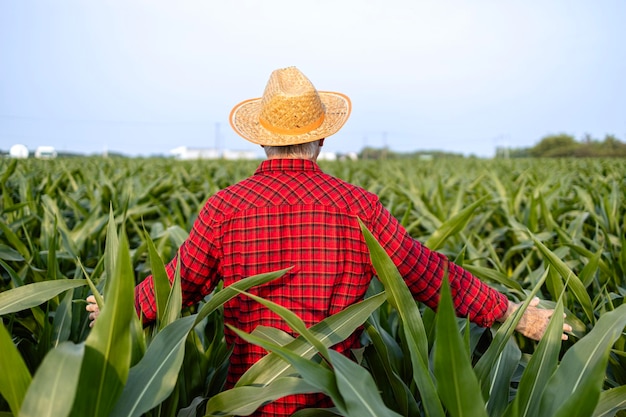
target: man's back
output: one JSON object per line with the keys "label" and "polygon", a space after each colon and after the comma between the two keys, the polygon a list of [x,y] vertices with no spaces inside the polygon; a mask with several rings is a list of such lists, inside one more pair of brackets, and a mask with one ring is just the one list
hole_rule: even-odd
{"label": "man's back", "polygon": [[[285,276],[251,291],[256,294],[287,307],[295,313],[309,326],[345,308],[363,297],[373,274],[368,252],[356,217],[369,218],[378,199],[372,194],[323,173],[314,162],[298,159],[277,159],[263,162],[255,175],[217,194],[208,201],[206,211],[199,216],[209,219],[215,227],[214,238],[221,250],[218,273],[226,285],[252,275],[293,267]],[[258,325],[272,326],[286,331],[290,328],[277,316],[255,301],[245,297],[237,297],[225,306],[225,321],[249,333]],[[236,342],[229,383],[234,383],[240,374],[265,353],[262,349],[244,343],[228,333],[229,342]],[[337,349],[343,351],[355,342],[352,338]]]}

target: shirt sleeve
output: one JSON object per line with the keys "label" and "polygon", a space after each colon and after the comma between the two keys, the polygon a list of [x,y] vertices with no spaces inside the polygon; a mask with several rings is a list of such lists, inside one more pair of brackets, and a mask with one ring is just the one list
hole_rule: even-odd
{"label": "shirt sleeve", "polygon": [[[219,261],[219,248],[218,244],[219,226],[211,214],[213,210],[208,201],[201,211],[193,226],[189,236],[178,250],[178,255],[166,265],[166,270],[170,283],[173,282],[178,262],[180,259],[180,268],[182,297],[184,306],[192,305],[211,292],[221,278],[218,273]],[[149,276],[136,286],[135,293],[135,307],[138,313],[143,319],[144,324],[150,323],[156,319],[156,304],[153,277]]]}
{"label": "shirt sleeve", "polygon": [[442,280],[447,272],[455,308],[458,316],[469,317],[470,321],[484,327],[489,327],[504,315],[507,309],[508,301],[505,295],[499,292],[459,266],[448,260],[445,255],[429,249],[418,241],[410,236],[406,230],[377,199],[375,205],[374,213],[369,225],[371,231],[391,258],[403,277],[415,299],[436,310],[439,300],[439,293]]}

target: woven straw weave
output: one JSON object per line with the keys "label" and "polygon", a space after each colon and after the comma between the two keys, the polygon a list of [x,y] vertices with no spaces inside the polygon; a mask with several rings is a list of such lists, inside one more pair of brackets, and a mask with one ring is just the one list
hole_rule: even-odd
{"label": "woven straw weave", "polygon": [[305,143],[327,137],[337,132],[345,123],[350,115],[351,105],[349,98],[341,93],[322,91],[318,92],[308,78],[294,66],[274,71],[271,75],[262,97],[244,101],[234,107],[230,115],[230,123],[234,130],[245,139],[259,145],[281,146]]}

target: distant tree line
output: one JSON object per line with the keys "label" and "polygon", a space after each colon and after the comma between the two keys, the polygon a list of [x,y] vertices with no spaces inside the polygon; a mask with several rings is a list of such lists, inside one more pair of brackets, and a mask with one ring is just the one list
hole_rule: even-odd
{"label": "distant tree line", "polygon": [[615,135],[607,134],[603,140],[594,139],[591,135],[587,134],[578,142],[574,136],[563,133],[544,136],[534,147],[513,149],[505,148],[498,148],[496,151],[496,158],[512,158],[535,157],[545,158],[568,157],[626,157],[626,144],[621,142]]}
{"label": "distant tree line", "polygon": [[463,158],[463,154],[459,153],[454,153],[436,150],[428,151],[423,150],[411,152],[399,152],[393,151],[386,147],[382,148],[364,147],[358,155],[358,159],[368,159],[372,160],[385,159],[420,158],[426,159],[447,157],[445,158]]}

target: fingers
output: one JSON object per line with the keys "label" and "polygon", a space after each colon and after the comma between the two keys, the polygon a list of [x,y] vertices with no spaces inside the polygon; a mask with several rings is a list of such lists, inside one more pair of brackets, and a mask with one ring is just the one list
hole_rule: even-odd
{"label": "fingers", "polygon": [[[566,333],[572,332],[573,329],[572,326],[566,323],[564,323],[563,326],[563,332],[564,332],[561,339],[564,341],[568,340],[568,336]],[[564,317],[566,316],[564,313]]]}
{"label": "fingers", "polygon": [[529,306],[534,307],[538,306],[540,301],[541,300],[537,297],[534,297],[529,304]]}
{"label": "fingers", "polygon": [[89,327],[93,327],[94,324],[96,319],[100,313],[100,311],[95,298],[92,294],[86,298],[87,304],[85,308],[90,314],[88,315],[89,321],[90,319]]}

